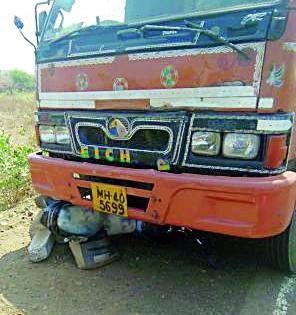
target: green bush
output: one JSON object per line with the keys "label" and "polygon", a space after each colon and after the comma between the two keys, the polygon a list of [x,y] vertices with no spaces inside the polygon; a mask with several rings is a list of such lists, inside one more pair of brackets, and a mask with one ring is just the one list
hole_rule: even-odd
{"label": "green bush", "polygon": [[14,147],[11,145],[10,138],[3,133],[0,133],[0,211],[5,210],[11,207],[23,199],[23,198],[32,194],[32,190],[30,182],[30,175],[28,166],[27,159],[28,154],[32,152],[33,148],[26,146],[18,146]]}

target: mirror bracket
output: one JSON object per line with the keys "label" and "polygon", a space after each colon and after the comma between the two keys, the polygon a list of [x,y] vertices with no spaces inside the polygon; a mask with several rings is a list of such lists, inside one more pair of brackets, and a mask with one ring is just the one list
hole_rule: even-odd
{"label": "mirror bracket", "polygon": [[22,30],[24,28],[24,24],[20,18],[16,16],[14,18],[14,23],[17,28],[22,36],[30,45],[34,47],[35,55],[36,53],[36,49],[37,51],[36,47],[33,42],[30,41],[24,34]]}
{"label": "mirror bracket", "polygon": [[39,43],[39,37],[41,32],[40,31],[38,21],[38,10],[39,6],[44,5],[50,5],[50,2],[53,0],[48,0],[40,2],[35,5],[35,26],[36,30],[37,44]]}

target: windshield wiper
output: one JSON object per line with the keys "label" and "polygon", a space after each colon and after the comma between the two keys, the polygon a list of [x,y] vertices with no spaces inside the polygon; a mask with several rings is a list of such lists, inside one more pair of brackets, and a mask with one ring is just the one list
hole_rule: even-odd
{"label": "windshield wiper", "polygon": [[249,54],[244,51],[224,37],[219,35],[216,33],[212,31],[198,25],[197,24],[190,21],[186,21],[185,19],[185,24],[190,27],[211,38],[231,48],[242,56],[246,58],[246,59],[250,59],[250,58]]}
{"label": "windshield wiper", "polygon": [[212,31],[205,28],[201,25],[196,24],[192,22],[185,20],[186,27],[171,26],[151,25],[148,24],[143,26],[140,28],[133,28],[121,30],[117,32],[117,35],[121,37],[126,34],[142,34],[144,37],[146,31],[159,31],[168,32],[161,35],[164,36],[173,34],[169,32],[190,31],[198,35],[203,34],[215,40],[216,41],[229,47],[247,59],[250,59],[250,56],[246,52],[241,49],[224,37],[219,35]]}

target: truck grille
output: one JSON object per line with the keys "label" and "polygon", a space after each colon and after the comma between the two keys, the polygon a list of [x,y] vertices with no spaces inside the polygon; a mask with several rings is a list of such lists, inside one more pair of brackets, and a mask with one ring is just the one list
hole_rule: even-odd
{"label": "truck grille", "polygon": [[167,151],[169,147],[170,135],[166,130],[146,129],[141,129],[135,132],[131,138],[126,140],[116,140],[110,139],[102,129],[98,127],[88,126],[80,126],[78,129],[79,142],[83,145],[98,146],[104,147],[119,148],[125,149],[126,148],[133,150],[143,150],[163,152]]}
{"label": "truck grille", "polygon": [[[71,112],[67,113],[66,120],[71,132],[73,151],[84,158],[89,159],[98,163],[107,163],[111,164],[122,163],[124,165],[156,168],[160,165],[176,165],[180,162],[182,142],[186,131],[186,125],[188,121],[188,117],[186,113],[181,111],[177,113],[175,112],[137,112],[119,113],[98,111],[96,112]],[[84,153],[86,147],[88,151],[85,157]]]}

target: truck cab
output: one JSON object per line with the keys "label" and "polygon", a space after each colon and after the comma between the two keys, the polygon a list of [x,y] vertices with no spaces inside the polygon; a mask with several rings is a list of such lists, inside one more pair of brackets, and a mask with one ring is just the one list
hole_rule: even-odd
{"label": "truck cab", "polygon": [[296,159],[294,117],[296,102],[296,0],[289,0],[185,0],[181,1],[129,0],[57,0],[52,2],[49,11],[40,15],[36,59],[37,91],[36,134],[40,152],[30,155],[29,160],[34,188],[41,195],[105,213],[160,226],[175,226],[246,238],[265,238],[270,250],[270,258],[278,268],[296,273],[296,224],[295,220],[296,182],[295,163]]}

